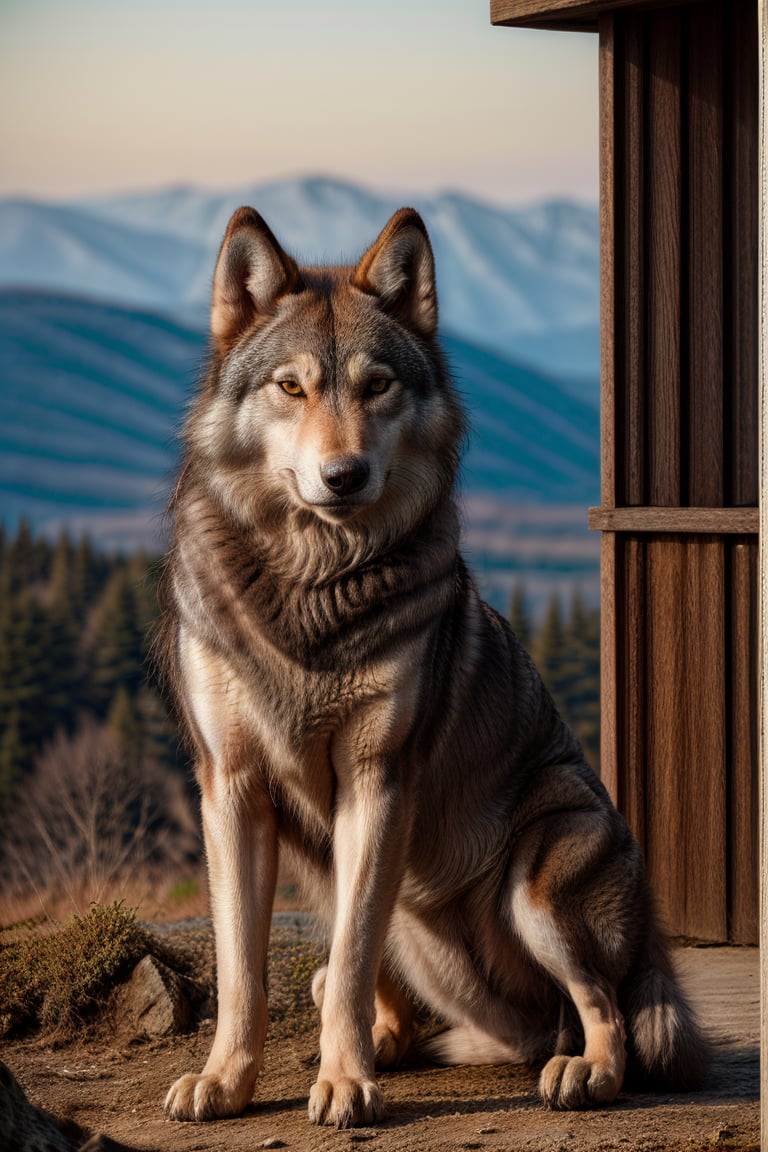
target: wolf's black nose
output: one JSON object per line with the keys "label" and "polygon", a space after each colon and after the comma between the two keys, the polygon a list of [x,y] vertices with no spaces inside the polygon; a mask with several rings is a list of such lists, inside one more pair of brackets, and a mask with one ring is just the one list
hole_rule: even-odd
{"label": "wolf's black nose", "polygon": [[344,496],[357,492],[365,486],[370,474],[370,466],[364,458],[353,455],[349,455],[332,459],[321,466],[321,475],[325,484],[335,495]]}

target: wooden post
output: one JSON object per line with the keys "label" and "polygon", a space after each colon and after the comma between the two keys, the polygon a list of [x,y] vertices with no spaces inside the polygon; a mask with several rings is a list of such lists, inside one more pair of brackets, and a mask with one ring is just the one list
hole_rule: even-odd
{"label": "wooden post", "polygon": [[768,104],[767,99],[768,77],[768,0],[759,0],[760,72],[760,260],[759,306],[760,322],[759,345],[760,418],[760,535],[759,542],[760,564],[760,680],[760,958],[761,980],[761,1152],[768,1152],[768,783],[766,776],[768,769],[768,630],[765,625],[768,620]]}

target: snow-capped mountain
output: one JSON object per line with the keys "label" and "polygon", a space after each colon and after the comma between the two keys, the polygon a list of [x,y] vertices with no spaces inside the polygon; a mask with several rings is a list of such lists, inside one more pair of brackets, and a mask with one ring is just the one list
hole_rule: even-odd
{"label": "snow-capped mountain", "polygon": [[595,209],[561,201],[522,209],[502,209],[451,192],[432,196],[386,196],[326,178],[271,183],[219,194],[185,187],[57,205],[18,199],[0,201],[0,285],[71,293],[121,305],[162,311],[195,327],[204,323],[215,256],[230,213],[241,203],[250,203],[262,213],[286,248],[305,262],[356,260],[400,204],[411,203],[424,215],[435,248],[442,330],[563,382],[572,392],[596,403],[598,371],[598,223]]}

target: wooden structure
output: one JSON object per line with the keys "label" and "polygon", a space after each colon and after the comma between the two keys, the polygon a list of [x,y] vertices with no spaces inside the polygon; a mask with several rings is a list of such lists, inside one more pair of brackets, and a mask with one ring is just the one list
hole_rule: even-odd
{"label": "wooden structure", "polygon": [[758,3],[747,0],[491,0],[492,21],[497,24],[596,31],[600,37],[602,507],[590,511],[590,525],[602,532],[602,770],[604,780],[642,845],[652,880],[674,933],[704,941],[758,942],[758,714],[757,653],[758,543],[758,253],[759,179]]}

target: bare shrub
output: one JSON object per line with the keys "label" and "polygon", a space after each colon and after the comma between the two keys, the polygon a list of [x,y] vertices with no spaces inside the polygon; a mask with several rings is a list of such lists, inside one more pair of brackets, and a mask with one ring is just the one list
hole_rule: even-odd
{"label": "bare shrub", "polygon": [[0,888],[10,905],[34,893],[45,911],[61,896],[80,915],[90,904],[125,894],[126,886],[138,877],[151,878],[178,867],[196,851],[196,825],[177,774],[160,772],[152,764],[132,761],[122,753],[112,733],[89,717],[72,736],[60,732],[43,751],[5,820],[0,861]]}

